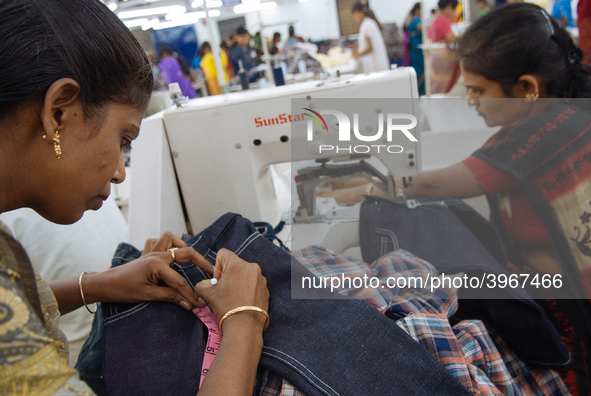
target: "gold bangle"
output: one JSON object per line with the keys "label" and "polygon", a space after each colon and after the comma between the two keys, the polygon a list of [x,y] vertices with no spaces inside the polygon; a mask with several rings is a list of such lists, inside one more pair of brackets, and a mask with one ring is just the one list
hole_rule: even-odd
{"label": "gold bangle", "polygon": [[85,299],[82,286],[82,279],[83,275],[87,274],[87,272],[82,272],[79,277],[79,288],[82,301],[89,313],[94,314],[96,313],[96,309],[95,307],[95,311],[91,311],[86,302]]}
{"label": "gold bangle", "polygon": [[365,191],[365,195],[371,195],[371,194],[373,190],[374,184],[372,183],[370,183],[367,187]]}
{"label": "gold bangle", "polygon": [[256,306],[242,306],[233,309],[227,312],[221,319],[219,323],[220,331],[224,322],[227,318],[234,314],[246,311],[253,311],[258,312],[266,316],[266,320],[263,328],[263,332],[269,327],[270,319],[268,313],[263,309]]}

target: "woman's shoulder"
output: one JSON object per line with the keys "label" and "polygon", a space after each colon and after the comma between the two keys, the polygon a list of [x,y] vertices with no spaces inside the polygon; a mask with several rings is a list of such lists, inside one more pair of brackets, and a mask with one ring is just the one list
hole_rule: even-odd
{"label": "woman's shoulder", "polygon": [[510,125],[503,128],[489,139],[482,148],[475,153],[479,157],[491,162],[519,168],[530,168],[542,163],[548,162],[550,158],[561,157],[572,154],[573,150],[591,145],[591,112],[567,103],[561,103],[550,106],[544,111],[533,116],[521,119]]}

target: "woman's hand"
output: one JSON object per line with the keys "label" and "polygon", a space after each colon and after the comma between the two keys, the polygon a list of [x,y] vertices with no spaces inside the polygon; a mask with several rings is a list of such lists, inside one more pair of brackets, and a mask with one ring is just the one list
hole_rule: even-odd
{"label": "woman's hand", "polygon": [[[198,393],[199,396],[218,395],[252,395],[258,364],[263,346],[262,332],[266,317],[259,312],[251,311],[243,311],[230,316],[223,323],[223,338],[217,354]],[[262,276],[260,267],[256,264],[247,262],[241,259],[229,250],[222,249],[218,252],[214,274],[214,278],[218,280],[217,285],[211,285],[210,280],[205,280],[196,285],[195,292],[210,305],[216,318],[220,320],[227,311],[241,306],[256,306],[268,311],[269,293],[266,286],[266,279]]]}
{"label": "woman's hand", "polygon": [[[167,249],[175,247],[174,256],[176,262],[183,263],[190,261],[208,273],[213,273],[213,266],[192,248],[187,246],[181,239],[169,233],[164,233],[160,239],[151,239],[146,242],[145,249],[141,257],[127,264],[99,273],[88,273],[82,277],[82,287],[87,305],[94,302],[137,303],[147,301],[165,301],[180,305],[189,311],[195,306],[204,306],[204,301],[199,298],[183,276],[169,267],[173,262],[173,253]],[[78,282],[78,276],[64,279],[47,282],[57,298],[61,314],[65,314],[81,306],[82,302]],[[168,287],[158,285],[159,280],[163,281]]]}
{"label": "woman's hand", "polygon": [[367,190],[368,184],[364,184],[359,186],[332,190],[322,188],[317,191],[316,195],[319,197],[323,197],[334,198],[337,203],[344,205],[350,206],[355,204],[363,200],[363,196]]}
{"label": "woman's hand", "polygon": [[[218,252],[213,277],[218,281],[216,285],[212,285],[209,279],[196,284],[195,291],[197,295],[208,303],[217,319],[220,320],[229,310],[242,306],[256,306],[267,311],[269,298],[266,279],[262,274],[258,264],[246,262],[229,250],[223,249]],[[229,326],[234,322],[249,320],[261,333],[266,320],[266,316],[254,311],[244,311],[228,317],[224,323],[224,327]]]}
{"label": "woman's hand", "polygon": [[[165,301],[180,305],[187,310],[191,310],[193,306],[203,306],[204,302],[200,300],[184,277],[169,267],[173,262],[173,256],[171,251],[167,250],[172,243],[185,246],[174,249],[174,261],[180,263],[192,262],[200,268],[209,273],[213,273],[212,265],[191,247],[187,247],[181,240],[168,234],[166,234],[156,242],[147,241],[146,246],[152,245],[151,252],[145,253],[139,258],[127,264],[114,268],[102,273],[87,274],[83,279],[83,291],[93,301],[128,303],[134,303],[146,301]],[[168,287],[158,285],[159,280],[164,281]]]}

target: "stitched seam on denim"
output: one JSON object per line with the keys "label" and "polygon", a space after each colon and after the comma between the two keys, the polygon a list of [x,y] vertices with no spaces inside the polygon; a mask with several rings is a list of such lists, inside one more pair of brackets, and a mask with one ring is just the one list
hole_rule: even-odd
{"label": "stitched seam on denim", "polygon": [[[288,361],[278,356],[268,352],[263,351],[262,354],[269,356],[278,360],[282,362],[296,371],[310,383],[314,386],[320,391],[326,395],[330,396],[330,394],[318,384],[310,378],[303,372],[298,368]],[[340,394],[320,380],[320,382],[334,392],[334,394],[340,396]]]}
{"label": "stitched seam on denim", "polygon": [[392,239],[393,247],[393,251],[399,249],[399,243],[395,234],[395,233],[390,230],[378,228],[376,226],[376,232],[380,234],[384,234],[388,236]]}
{"label": "stitched seam on denim", "polygon": [[194,242],[190,247],[191,247],[195,248],[194,247],[203,237],[203,235],[202,235],[197,239],[198,240]]}
{"label": "stitched seam on denim", "polygon": [[[308,369],[301,363],[296,359],[289,355],[279,350],[272,348],[273,347],[264,346],[263,349],[272,350],[285,356],[298,363],[300,366],[305,368],[313,377],[332,391],[336,394],[339,395],[339,393],[337,392],[327,384],[318,378],[313,372]],[[270,356],[273,356],[283,361],[287,364],[293,367],[295,370],[300,371],[301,374],[311,382],[312,382],[307,376],[303,374],[300,369],[297,368],[290,363],[282,359],[267,352]]]}
{"label": "stitched seam on denim", "polygon": [[263,235],[256,231],[252,234],[247,237],[240,247],[237,248],[235,252],[238,255],[244,250],[257,235]]}
{"label": "stitched seam on denim", "polygon": [[206,255],[206,257],[208,257],[214,260],[214,262],[217,258],[217,254],[215,257],[212,253],[213,252],[208,252]]}
{"label": "stitched seam on denim", "polygon": [[254,235],[254,238],[253,238],[245,245],[236,252],[236,255],[240,255],[251,243],[259,237],[263,237],[261,233],[255,232],[257,233],[251,235]]}
{"label": "stitched seam on denim", "polygon": [[105,325],[109,323],[112,323],[118,320],[126,317],[136,313],[140,311],[149,305],[150,305],[151,302],[145,302],[131,309],[106,319],[104,322],[104,326]]}

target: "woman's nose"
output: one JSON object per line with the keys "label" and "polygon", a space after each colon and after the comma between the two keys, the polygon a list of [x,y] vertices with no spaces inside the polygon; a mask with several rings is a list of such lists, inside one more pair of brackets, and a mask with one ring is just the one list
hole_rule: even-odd
{"label": "woman's nose", "polygon": [[123,182],[126,176],[123,154],[121,154],[119,160],[118,166],[116,171],[111,180],[111,183],[115,184],[119,184]]}

